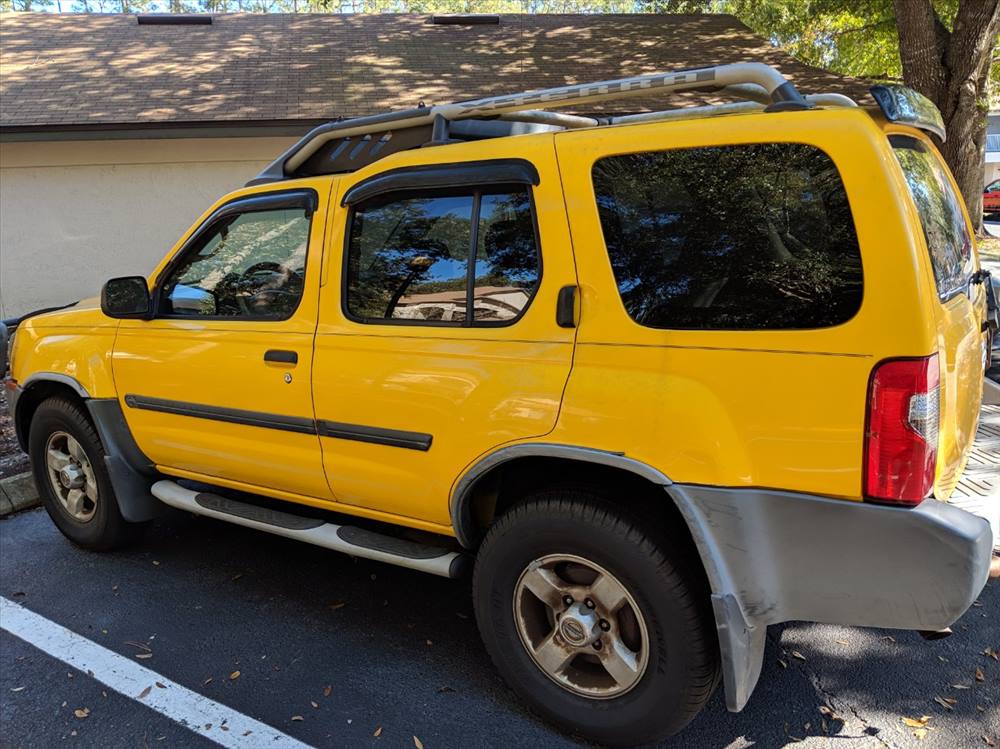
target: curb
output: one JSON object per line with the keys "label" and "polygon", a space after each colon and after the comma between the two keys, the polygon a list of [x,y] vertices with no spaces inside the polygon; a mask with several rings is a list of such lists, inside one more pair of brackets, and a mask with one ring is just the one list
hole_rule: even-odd
{"label": "curb", "polygon": [[0,518],[11,514],[40,505],[40,499],[30,472],[25,472],[20,474],[2,479],[0,479]]}

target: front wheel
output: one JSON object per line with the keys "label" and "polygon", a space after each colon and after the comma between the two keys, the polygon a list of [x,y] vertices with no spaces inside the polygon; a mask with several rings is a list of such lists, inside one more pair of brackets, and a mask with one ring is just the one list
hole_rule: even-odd
{"label": "front wheel", "polygon": [[126,522],[120,512],[105,463],[104,448],[88,416],[78,403],[62,398],[52,398],[41,403],[32,417],[29,434],[29,451],[35,483],[44,507],[55,524],[64,535],[79,546],[94,550],[107,550],[121,546],[135,539],[143,526]]}
{"label": "front wheel", "polygon": [[596,496],[576,491],[549,491],[529,497],[498,520],[487,536],[477,558],[473,593],[478,624],[487,649],[504,679],[538,714],[570,732],[604,744],[629,745],[653,741],[681,730],[698,712],[713,693],[719,677],[718,649],[707,598],[682,562],[683,553],[654,542],[636,522]]}

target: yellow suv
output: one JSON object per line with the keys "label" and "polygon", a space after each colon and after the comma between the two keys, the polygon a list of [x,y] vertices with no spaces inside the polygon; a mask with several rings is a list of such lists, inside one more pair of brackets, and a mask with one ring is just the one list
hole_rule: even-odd
{"label": "yellow suv", "polygon": [[[23,320],[13,340],[9,401],[46,507],[61,531],[80,546],[103,550],[127,541],[166,505],[356,555],[455,578],[471,570],[478,626],[500,673],[534,710],[570,732],[613,745],[646,742],[682,729],[723,681],[728,709],[742,709],[760,674],[767,625],[790,620],[941,631],[961,616],[985,584],[993,540],[987,522],[948,504],[972,443],[996,311],[956,186],[928,133],[944,138],[940,117],[927,100],[902,87],[874,87],[875,109],[833,94],[802,95],[772,68],[750,62],[395,112],[318,126],[249,184],[210,207],[149,276],[109,280],[99,301]],[[587,117],[551,110],[705,88],[743,99],[729,104],[611,117]]]}

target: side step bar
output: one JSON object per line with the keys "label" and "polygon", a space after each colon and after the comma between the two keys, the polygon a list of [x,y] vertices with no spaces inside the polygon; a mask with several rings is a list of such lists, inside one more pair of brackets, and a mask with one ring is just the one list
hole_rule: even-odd
{"label": "side step bar", "polygon": [[384,562],[449,578],[464,578],[470,558],[466,555],[352,526],[342,526],[316,519],[259,506],[209,493],[192,491],[170,480],[160,480],[152,486],[152,494],[166,504],[179,509],[319,546],[358,557]]}

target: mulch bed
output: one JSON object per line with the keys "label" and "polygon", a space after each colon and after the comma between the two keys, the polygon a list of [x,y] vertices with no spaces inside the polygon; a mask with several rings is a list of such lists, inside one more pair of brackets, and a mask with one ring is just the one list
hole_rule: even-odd
{"label": "mulch bed", "polygon": [[4,389],[0,387],[0,478],[4,478],[22,473],[29,470],[29,460],[27,455],[21,451],[16,439],[14,427],[9,418],[7,409],[6,394]]}

